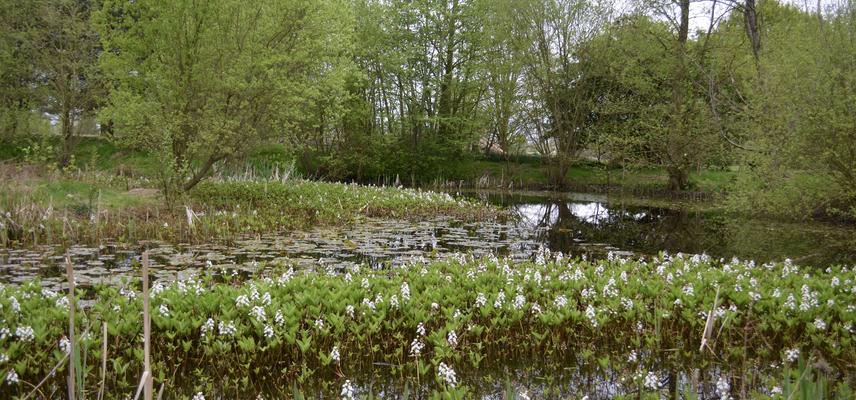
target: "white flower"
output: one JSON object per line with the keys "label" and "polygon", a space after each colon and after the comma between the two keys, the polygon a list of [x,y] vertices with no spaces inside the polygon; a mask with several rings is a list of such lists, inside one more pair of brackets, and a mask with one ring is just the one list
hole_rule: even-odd
{"label": "white flower", "polygon": [[294,273],[294,272],[293,268],[289,268],[289,270],[282,274],[278,279],[278,285],[282,285],[287,282],[293,277]]}
{"label": "white flower", "polygon": [[340,354],[338,346],[334,346],[331,351],[330,356],[333,361],[338,362],[340,361]]}
{"label": "white flower", "polygon": [[626,310],[630,310],[632,309],[634,304],[632,300],[628,298],[621,298],[620,302],[625,309]]}
{"label": "white flower", "polygon": [[458,343],[458,339],[455,331],[453,330],[447,334],[447,341],[452,348],[456,347]]}
{"label": "white flower", "polygon": [[782,388],[778,386],[774,386],[770,391],[771,394],[782,394],[783,392]]}
{"label": "white flower", "polygon": [[505,299],[505,294],[504,290],[500,290],[494,303],[494,308],[498,309],[502,307]]}
{"label": "white flower", "polygon": [[9,359],[8,355],[4,353],[0,353],[0,364],[7,362]]}
{"label": "white flower", "polygon": [[390,298],[390,305],[392,308],[397,309],[399,306],[399,301],[397,295],[393,294]]}
{"label": "white flower", "polygon": [[597,327],[598,325],[595,315],[595,310],[593,306],[592,305],[588,305],[585,313],[587,318],[588,318],[593,327]]}
{"label": "white flower", "polygon": [[716,391],[717,395],[719,395],[721,399],[725,399],[730,398],[729,394],[730,386],[728,380],[725,376],[720,376],[716,384]]}
{"label": "white flower", "polygon": [[220,321],[218,325],[219,334],[222,336],[234,336],[237,332],[236,326],[233,321],[223,322],[225,321]]}
{"label": "white flower", "polygon": [[638,358],[636,350],[632,350],[629,354],[627,359],[629,363],[634,363],[636,362]]}
{"label": "white flower", "polygon": [[254,318],[259,322],[265,322],[266,320],[266,313],[264,309],[260,306],[255,306],[250,310],[250,315]]}
{"label": "white flower", "polygon": [[410,299],[410,290],[409,286],[407,282],[403,282],[400,290],[402,299],[406,301]]}
{"label": "white flower", "polygon": [[166,304],[161,304],[158,309],[159,314],[165,318],[170,316],[169,310]]}
{"label": "white flower", "polygon": [[363,278],[361,282],[361,286],[365,289],[369,289],[370,288],[370,284],[368,278]]}
{"label": "white flower", "polygon": [[63,296],[61,297],[56,298],[55,303],[55,307],[65,309],[67,310],[69,305],[69,301],[67,297]]}
{"label": "white flower", "polygon": [[72,345],[68,338],[64,337],[62,338],[61,338],[59,342],[59,346],[62,352],[66,354],[70,354],[72,349]]}
{"label": "white flower", "polygon": [[791,348],[793,349],[789,349],[785,350],[785,360],[790,363],[792,363],[798,360],[799,359],[800,351],[798,348]]}
{"label": "white flower", "polygon": [[554,305],[558,308],[562,308],[566,306],[567,304],[567,298],[563,295],[559,294],[561,295],[557,295],[554,301]]}
{"label": "white flower", "polygon": [[438,310],[439,308],[439,304],[435,302],[432,302],[431,305],[431,309],[434,310]]}
{"label": "white flower", "polygon": [[240,308],[241,307],[245,307],[249,306],[250,302],[248,297],[245,295],[239,295],[236,299],[236,306]]}
{"label": "white flower", "polygon": [[795,298],[793,294],[789,294],[784,305],[787,309],[794,310],[796,309]]}
{"label": "white flower", "polygon": [[197,392],[192,398],[192,400],[205,400],[205,397],[202,392]]}
{"label": "white flower", "polygon": [[20,326],[16,328],[15,334],[21,341],[26,342],[31,342],[34,338],[34,331],[32,327],[28,326]]}
{"label": "white flower", "polygon": [[14,369],[10,369],[7,373],[5,380],[6,381],[8,385],[14,385],[19,383],[19,378],[15,370]]}
{"label": "white flower", "polygon": [[346,314],[353,319],[355,311],[355,307],[352,305],[347,305],[346,310]]}
{"label": "white flower", "polygon": [[756,302],[760,300],[762,296],[761,295],[760,293],[752,291],[749,292],[749,297],[750,297],[752,301]]}
{"label": "white flower", "polygon": [[660,379],[656,373],[652,371],[647,374],[644,379],[643,385],[647,388],[653,390],[658,390],[660,387]]}
{"label": "white flower", "polygon": [[277,310],[275,314],[275,316],[274,320],[276,324],[280,326],[284,324],[284,315],[283,315],[281,310]]}
{"label": "white flower", "polygon": [[350,380],[346,380],[341,389],[340,396],[342,400],[356,400],[356,390]]}
{"label": "white flower", "polygon": [[438,365],[438,376],[444,380],[447,385],[454,388],[457,384],[456,374],[454,370],[443,362]]}
{"label": "white flower", "polygon": [[475,307],[480,308],[484,307],[487,301],[486,296],[482,293],[478,293],[477,297],[475,301]]}
{"label": "white flower", "polygon": [[20,311],[20,305],[16,297],[12,295],[9,299],[11,308],[16,314],[21,312]]}
{"label": "white flower", "polygon": [[426,330],[423,323],[420,322],[417,326],[417,327],[416,331],[418,336],[425,336],[426,334]]}
{"label": "white flower", "polygon": [[215,322],[212,318],[208,318],[206,322],[201,326],[201,334],[202,338],[207,336],[209,332],[213,332],[215,326]]}
{"label": "white flower", "polygon": [[524,296],[521,294],[517,294],[514,300],[513,305],[514,309],[518,310],[522,308],[525,304],[526,301]]}
{"label": "white flower", "polygon": [[270,340],[271,339],[274,337],[274,332],[273,328],[269,325],[265,325],[263,331],[263,333],[266,339]]}
{"label": "white flower", "polygon": [[826,328],[826,324],[822,319],[818,318],[816,320],[815,318],[814,324],[815,328],[819,330],[825,330]]}
{"label": "white flower", "polygon": [[415,357],[420,355],[424,347],[424,343],[418,338],[416,338],[411,342],[410,351],[410,355]]}
{"label": "white flower", "polygon": [[315,320],[314,324],[316,329],[320,329],[319,330],[324,328],[324,320],[320,318],[319,318]]}

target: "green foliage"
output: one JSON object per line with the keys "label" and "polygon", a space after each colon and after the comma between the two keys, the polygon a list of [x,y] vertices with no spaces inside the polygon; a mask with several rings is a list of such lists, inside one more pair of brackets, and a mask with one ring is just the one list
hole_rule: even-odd
{"label": "green foliage", "polygon": [[748,199],[758,199],[759,209],[766,213],[795,217],[815,215],[823,215],[846,219],[856,219],[856,130],[852,116],[856,89],[856,48],[852,39],[856,28],[856,12],[851,4],[832,9],[822,20],[791,7],[771,3],[766,6],[769,39],[761,58],[761,72],[750,98],[749,115],[757,121],[752,138],[748,143],[757,150],[746,155],[745,176],[735,192],[734,200],[737,207],[745,205]]}
{"label": "green foliage", "polygon": [[342,53],[347,47],[350,20],[337,12],[345,4],[336,0],[255,1],[252,5],[236,0],[202,1],[148,1],[107,1],[96,19],[106,46],[100,63],[113,83],[108,105],[102,112],[102,119],[114,121],[117,139],[127,146],[146,151],[160,158],[159,177],[164,194],[170,199],[177,191],[188,190],[209,174],[213,166],[224,159],[242,155],[260,140],[288,132],[295,135],[311,131],[314,121],[302,109],[337,98]]}
{"label": "green foliage", "polygon": [[[849,302],[855,273],[835,266],[820,272],[789,264],[719,263],[704,257],[659,256],[647,262],[613,258],[596,262],[540,254],[535,262],[514,263],[501,258],[473,259],[466,256],[381,270],[358,266],[338,274],[323,270],[269,269],[264,275],[242,283],[227,271],[207,270],[205,275],[155,283],[152,289],[153,362],[156,385],[165,381],[168,393],[192,393],[204,381],[207,392],[229,397],[274,386],[290,396],[288,381],[336,395],[346,379],[363,383],[365,366],[374,363],[393,366],[399,385],[434,388],[439,398],[467,398],[482,389],[494,390],[496,384],[479,385],[485,371],[508,368],[511,360],[537,360],[539,370],[561,387],[563,378],[579,382],[580,374],[609,374],[615,392],[657,398],[667,392],[642,378],[696,369],[710,372],[708,386],[729,376],[742,378],[749,393],[768,393],[771,386],[808,393],[809,399],[848,390],[839,375],[806,373],[807,363],[794,364],[794,351],[826,369],[847,374],[856,354],[852,345],[854,314]],[[8,360],[2,367],[14,369],[23,382],[39,381],[64,354],[58,347],[68,316],[62,296],[31,283],[18,287],[0,287],[0,314],[9,330],[0,340]],[[110,368],[107,373],[107,393],[127,392],[139,378],[141,359],[139,339],[142,301],[133,281],[123,287],[98,287],[87,307],[77,314],[81,332],[108,322]],[[82,364],[99,365],[101,335],[82,335]],[[709,312],[716,316],[704,351],[697,351]],[[87,385],[98,381],[96,369],[85,369]],[[15,394],[29,387],[22,383],[5,386]],[[453,368],[455,379],[440,371],[445,367]],[[575,373],[563,377],[571,359]],[[597,390],[581,383],[578,390]],[[736,383],[728,393],[738,395]],[[775,361],[784,367],[767,367]],[[677,388],[690,393],[697,388]]]}

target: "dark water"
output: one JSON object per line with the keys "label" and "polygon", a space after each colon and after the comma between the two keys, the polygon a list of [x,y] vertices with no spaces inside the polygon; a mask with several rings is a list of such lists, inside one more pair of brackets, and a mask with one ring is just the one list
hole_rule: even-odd
{"label": "dark water", "polygon": [[39,277],[47,286],[59,286],[65,281],[63,259],[68,254],[74,264],[78,283],[85,286],[98,283],[117,284],[138,274],[137,261],[143,248],[150,249],[155,279],[173,279],[183,274],[210,268],[246,275],[254,274],[267,262],[291,263],[298,267],[339,269],[355,264],[367,264],[380,268],[389,263],[402,263],[416,257],[432,258],[457,252],[472,253],[477,256],[497,254],[517,260],[530,259],[541,245],[573,256],[602,257],[611,252],[623,255],[650,255],[661,251],[708,254],[714,257],[750,259],[762,262],[790,259],[804,265],[856,264],[856,229],[851,226],[838,226],[815,223],[784,223],[733,217],[720,213],[695,211],[678,203],[668,207],[649,207],[629,206],[594,195],[540,195],[469,193],[462,196],[474,197],[509,208],[513,212],[511,218],[494,221],[466,222],[443,217],[420,221],[366,219],[351,226],[321,227],[299,232],[277,233],[233,240],[227,243],[178,244],[155,242],[127,245],[106,240],[99,246],[73,246],[67,249],[49,245],[24,249],[0,250],[0,282],[21,283]]}
{"label": "dark water", "polygon": [[692,253],[705,253],[714,257],[728,259],[735,257],[763,262],[790,259],[802,265],[824,266],[834,264],[856,265],[856,226],[827,224],[815,222],[788,223],[731,216],[717,211],[698,211],[699,207],[694,207],[676,202],[668,207],[643,207],[626,205],[619,201],[611,202],[606,196],[581,194],[555,195],[540,195],[481,193],[468,193],[463,196],[476,198],[512,209],[519,218],[519,225],[530,227],[539,241],[547,244],[551,250],[574,254],[591,251],[600,247],[644,254],[655,254],[660,251]]}

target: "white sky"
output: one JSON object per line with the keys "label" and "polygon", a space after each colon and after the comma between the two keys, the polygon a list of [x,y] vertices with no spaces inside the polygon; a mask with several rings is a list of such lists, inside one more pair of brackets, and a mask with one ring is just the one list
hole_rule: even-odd
{"label": "white sky", "polygon": [[[714,18],[723,18],[724,14],[728,12],[729,8],[728,4],[738,3],[742,3],[744,0],[717,0],[716,3],[712,0],[691,0],[690,23],[690,34],[693,35],[697,30],[702,30],[706,31],[709,27],[711,16],[711,8],[715,3]],[[643,4],[650,4],[650,0],[615,0],[613,6],[617,15],[627,13],[639,8]],[[811,12],[816,12],[818,4],[818,0],[779,0],[781,3],[793,5],[801,9]],[[847,0],[820,0],[820,5],[824,12],[841,5],[847,4]],[[676,18],[678,14],[676,6],[671,12],[672,18]]]}

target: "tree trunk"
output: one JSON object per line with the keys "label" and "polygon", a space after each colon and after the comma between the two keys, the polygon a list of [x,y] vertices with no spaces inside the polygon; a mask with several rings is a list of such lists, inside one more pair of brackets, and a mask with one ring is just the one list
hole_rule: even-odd
{"label": "tree trunk", "polygon": [[667,169],[669,180],[668,189],[673,192],[682,191],[688,189],[689,185],[688,173],[685,168],[682,168],[678,166],[668,166]]}
{"label": "tree trunk", "polygon": [[199,183],[202,179],[206,177],[211,170],[214,164],[225,157],[217,155],[211,155],[205,162],[201,168],[196,171],[196,172],[182,187],[183,191],[189,191]]}
{"label": "tree trunk", "polygon": [[678,0],[681,15],[675,52],[677,59],[672,87],[672,94],[673,106],[670,129],[666,151],[667,155],[667,169],[669,176],[669,190],[676,191],[687,189],[688,183],[685,149],[681,144],[687,135],[684,117],[685,111],[685,96],[687,75],[686,66],[686,44],[688,39],[690,2],[686,0]]}
{"label": "tree trunk", "polygon": [[751,47],[756,65],[759,66],[760,60],[761,40],[757,17],[756,0],[746,0],[743,7],[743,11],[746,34],[750,42]]}
{"label": "tree trunk", "polygon": [[63,140],[58,162],[59,169],[65,169],[70,163],[72,155],[75,145],[76,137],[74,134],[74,128],[70,108],[66,105],[64,105],[60,116],[61,130],[61,135]]}

